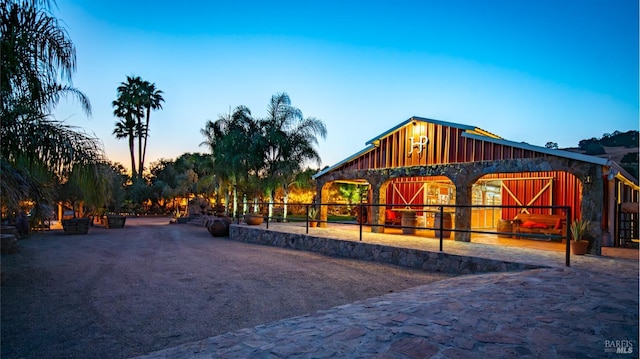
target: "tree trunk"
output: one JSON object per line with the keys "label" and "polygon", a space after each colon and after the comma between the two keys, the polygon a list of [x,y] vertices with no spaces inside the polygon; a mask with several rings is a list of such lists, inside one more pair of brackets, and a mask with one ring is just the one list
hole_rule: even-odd
{"label": "tree trunk", "polygon": [[[142,130],[142,124],[141,119],[142,118],[138,117],[138,146],[139,144],[138,153],[138,158],[139,162],[138,171],[138,178],[142,178],[143,167],[142,166],[142,132],[147,132]],[[140,110],[140,106],[138,106],[138,113]]]}
{"label": "tree trunk", "polygon": [[237,198],[237,189],[234,185],[233,194],[233,216],[236,217],[237,217],[237,211],[238,207]]}
{"label": "tree trunk", "polygon": [[275,199],[275,191],[271,190],[273,191],[270,191],[269,201],[268,208],[268,216],[270,219],[273,215],[273,210]]}
{"label": "tree trunk", "polygon": [[285,187],[284,191],[283,204],[283,222],[286,222],[287,214],[288,201],[288,197],[289,193],[286,187]]}
{"label": "tree trunk", "polygon": [[232,209],[229,202],[230,198],[230,193],[228,185],[227,187],[226,185],[224,193],[225,207],[227,215],[231,214],[229,213],[233,214],[231,211]]}
{"label": "tree trunk", "polygon": [[145,132],[144,140],[143,149],[140,168],[144,168],[144,165],[146,156],[146,152],[148,133],[148,128],[150,117],[150,106],[147,106],[146,111],[146,122],[145,129],[144,134]]}
{"label": "tree trunk", "polygon": [[129,135],[129,146],[131,161],[132,178],[136,178],[136,167],[135,158],[134,143],[134,139],[133,135]]}

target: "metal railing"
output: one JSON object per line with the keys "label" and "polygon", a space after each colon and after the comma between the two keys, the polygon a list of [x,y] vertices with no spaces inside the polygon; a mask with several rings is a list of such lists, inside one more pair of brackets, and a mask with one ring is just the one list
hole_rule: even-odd
{"label": "metal railing", "polygon": [[[450,233],[463,233],[492,234],[520,238],[566,241],[565,256],[565,265],[570,267],[570,232],[571,206],[532,206],[510,205],[476,205],[412,204],[408,206],[397,204],[369,204],[365,203],[353,204],[331,203],[287,203],[287,208],[297,214],[286,216],[283,211],[284,202],[267,203],[269,202],[246,202],[246,206],[257,206],[263,210],[258,212],[262,214],[267,230],[270,222],[305,222],[305,232],[309,235],[310,221],[325,224],[337,224],[358,226],[360,242],[363,237],[363,227],[377,227],[394,228],[402,230],[403,234],[413,234],[417,230],[433,230],[439,241],[439,251],[443,252],[443,243],[445,237],[449,238]],[[445,214],[455,214],[457,208],[480,209],[515,209],[519,212],[526,210],[544,210],[563,213],[566,225],[563,235],[547,233],[525,233],[510,231],[506,231],[479,229],[461,228],[451,225],[451,228],[445,227]],[[383,224],[373,223],[367,218],[367,214],[381,207],[385,207],[400,213],[404,211],[413,211],[417,213],[427,212],[434,214],[434,223],[433,227],[425,226],[409,225],[403,222],[399,225],[395,224],[386,224],[384,216],[377,220]],[[332,220],[328,219],[311,218],[310,214],[314,207],[320,214],[323,207],[327,207],[327,212],[346,214],[340,217],[352,218],[349,220]],[[235,219],[238,224],[241,218],[239,213]]]}

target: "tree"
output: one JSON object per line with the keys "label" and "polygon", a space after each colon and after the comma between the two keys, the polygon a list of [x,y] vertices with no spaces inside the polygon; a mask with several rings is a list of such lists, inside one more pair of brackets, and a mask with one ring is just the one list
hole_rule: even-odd
{"label": "tree", "polygon": [[143,171],[146,155],[147,142],[149,129],[150,115],[151,111],[154,110],[162,109],[162,102],[164,102],[164,98],[162,96],[163,91],[156,89],[156,88],[154,83],[150,83],[147,81],[143,81],[141,88],[141,93],[146,115],[146,122],[144,128],[144,139],[142,155],[139,168],[141,173]]}
{"label": "tree", "polygon": [[79,101],[88,116],[91,112],[91,106],[87,97],[72,86],[72,75],[76,67],[75,47],[57,18],[53,17],[49,12],[50,0],[4,0],[0,12],[0,29],[1,33],[0,54],[2,62],[2,71],[0,71],[0,87],[3,121],[7,120],[6,114],[11,113],[14,117],[30,113],[49,113],[63,96],[72,95]]}
{"label": "tree", "polygon": [[244,194],[255,197],[265,193],[273,204],[276,190],[283,188],[285,207],[288,200],[289,186],[296,181],[296,177],[308,162],[320,163],[320,158],[314,147],[317,143],[317,136],[326,137],[326,129],[322,121],[312,117],[305,118],[300,110],[292,105],[289,97],[285,92],[273,95],[267,109],[267,117],[258,121],[252,117],[249,109],[243,106],[237,107],[233,113],[221,116],[215,121],[208,121],[201,133],[207,138],[201,145],[208,146],[213,156],[214,173],[220,182],[226,184],[228,191],[234,192],[234,214],[236,213],[237,191],[239,188]]}
{"label": "tree", "polygon": [[0,83],[0,107],[2,146],[1,152],[2,168],[0,175],[2,203],[15,209],[19,202],[28,198],[40,204],[52,200],[54,183],[67,180],[73,171],[86,194],[101,197],[102,189],[94,184],[101,180],[99,165],[104,155],[98,139],[77,128],[51,118],[50,112],[63,96],[73,96],[80,102],[84,111],[90,116],[91,106],[87,97],[72,85],[71,79],[76,66],[75,49],[65,30],[49,11],[50,1],[25,0],[21,1],[3,1],[0,11],[0,56],[1,60]]}
{"label": "tree", "polygon": [[225,192],[225,203],[229,204],[229,197],[232,192],[233,202],[232,212],[234,216],[238,214],[238,191],[251,194],[255,193],[254,184],[263,165],[263,154],[259,149],[261,132],[257,121],[252,117],[249,109],[244,106],[237,106],[231,114],[222,115],[215,121],[208,121],[201,132],[207,139],[200,144],[209,146],[213,159],[213,171]]}
{"label": "tree", "polygon": [[[132,177],[141,179],[143,175],[147,144],[150,115],[152,110],[161,109],[163,100],[162,91],[158,90],[155,85],[147,81],[143,80],[138,76],[127,76],[126,82],[122,82],[117,89],[117,98],[112,104],[114,108],[114,115],[122,119],[130,127],[130,122],[134,120],[135,126],[134,137],[138,138],[138,151],[137,174],[135,168],[135,151],[131,148],[134,147],[129,140],[132,161]],[[142,122],[142,117],[146,117],[146,123]]]}
{"label": "tree", "polygon": [[119,99],[112,102],[112,106],[114,107],[114,115],[122,119],[120,121],[115,123],[115,128],[113,133],[117,139],[121,139],[126,138],[128,141],[131,164],[132,178],[136,178],[135,145],[135,139],[137,131],[137,126],[136,119],[139,115],[135,107],[122,99]]}
{"label": "tree", "polygon": [[545,148],[552,149],[558,149],[558,144],[554,142],[548,142],[545,144]]}
{"label": "tree", "polygon": [[[142,154],[142,138],[143,126],[142,122],[143,110],[143,98],[141,93],[142,81],[140,77],[136,76],[127,76],[126,82],[122,82],[117,89],[117,99],[112,102],[114,109],[114,116],[121,118],[121,127],[116,122],[116,129],[114,132],[117,138],[129,137],[129,141],[130,153],[132,165],[132,178],[141,177],[142,172],[142,168],[138,167],[138,171],[136,171],[136,166],[134,145],[131,136],[138,138],[138,160],[140,161]],[[130,131],[127,135],[123,135],[123,127]],[[116,134],[117,129],[120,134]]]}
{"label": "tree", "polygon": [[293,182],[297,174],[303,171],[303,166],[309,162],[314,162],[320,165],[321,159],[314,147],[317,143],[317,137],[326,138],[326,128],[323,122],[316,118],[303,116],[302,111],[292,105],[289,96],[285,93],[280,93],[272,96],[267,111],[267,117],[259,121],[262,136],[260,144],[263,152],[264,162],[263,166],[266,186],[271,203],[274,202],[275,189],[279,187],[283,188],[285,208],[288,200],[289,184]]}
{"label": "tree", "polygon": [[585,154],[590,155],[601,155],[606,153],[606,152],[603,146],[596,142],[592,142],[587,145],[584,149],[585,150]]}
{"label": "tree", "polygon": [[123,165],[119,163],[110,163],[109,166],[110,171],[109,172],[110,189],[112,194],[106,206],[107,211],[116,213],[120,212],[122,206],[126,198],[127,183],[129,179],[127,172]]}

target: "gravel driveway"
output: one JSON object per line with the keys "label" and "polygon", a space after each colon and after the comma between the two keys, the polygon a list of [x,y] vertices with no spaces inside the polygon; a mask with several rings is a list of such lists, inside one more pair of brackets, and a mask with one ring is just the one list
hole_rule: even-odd
{"label": "gravel driveway", "polygon": [[1,319],[1,358],[125,358],[276,320],[299,315],[448,278],[445,274],[424,272],[368,262],[328,257],[311,253],[241,243],[211,237],[205,228],[189,225],[168,225],[168,218],[129,218],[124,229],[91,228],[88,235],[65,235],[59,230],[34,235],[20,242],[21,253],[2,256]]}

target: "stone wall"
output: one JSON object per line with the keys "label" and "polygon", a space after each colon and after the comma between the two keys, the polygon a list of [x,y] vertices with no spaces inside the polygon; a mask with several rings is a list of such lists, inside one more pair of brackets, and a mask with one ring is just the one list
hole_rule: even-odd
{"label": "stone wall", "polygon": [[229,238],[237,241],[300,250],[315,252],[331,256],[357,259],[383,263],[430,271],[465,274],[487,272],[498,272],[522,270],[540,268],[540,266],[480,258],[462,256],[438,252],[433,252],[404,248],[392,247],[380,245],[299,234],[278,232],[261,228],[252,227],[241,224],[231,224]]}

